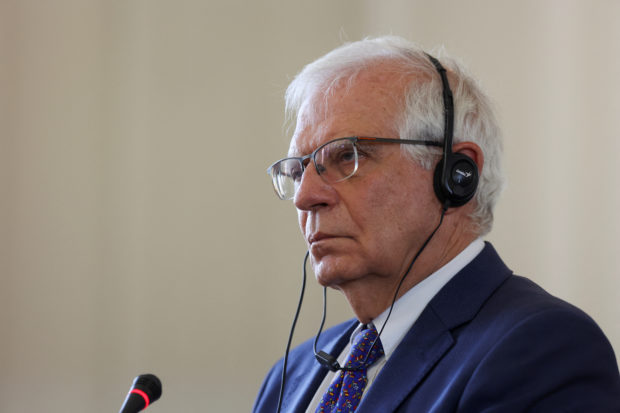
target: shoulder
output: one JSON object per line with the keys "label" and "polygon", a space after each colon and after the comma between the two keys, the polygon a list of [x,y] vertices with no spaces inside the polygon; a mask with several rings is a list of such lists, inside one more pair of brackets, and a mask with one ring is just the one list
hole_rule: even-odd
{"label": "shoulder", "polygon": [[458,411],[480,411],[481,406],[496,406],[498,411],[594,411],[599,412],[620,411],[620,377],[614,352],[608,340],[597,324],[582,310],[550,294],[531,280],[514,274],[503,263],[489,243],[485,250],[450,282],[431,303],[430,308],[450,333],[454,342],[452,349],[443,361],[451,370],[458,369],[463,379]]}
{"label": "shoulder", "polygon": [[484,304],[479,315],[490,317],[499,322],[506,322],[512,327],[516,327],[516,324],[522,324],[537,323],[548,319],[556,322],[560,320],[580,320],[584,325],[596,326],[595,322],[582,310],[567,302],[552,295],[532,281],[522,276],[512,275],[503,282]]}
{"label": "shoulder", "polygon": [[515,406],[534,411],[555,411],[563,407],[570,411],[592,411],[603,412],[620,410],[620,378],[614,352],[608,340],[597,324],[583,311],[568,303],[551,295],[530,280],[517,276],[510,276],[492,295],[469,326],[462,331],[462,339],[475,339],[484,349],[479,353],[481,357],[465,389],[462,400],[463,404],[479,405],[481,400],[496,397],[495,403],[507,411],[514,411]]}
{"label": "shoulder", "polygon": [[469,264],[461,271],[434,297],[429,306],[449,329],[454,329],[460,325],[467,324],[473,327],[478,326],[487,330],[498,329],[498,334],[502,334],[520,322],[544,320],[548,316],[552,318],[559,317],[582,320],[586,324],[595,325],[591,318],[578,308],[550,294],[531,280],[514,274],[503,262],[491,244],[487,243],[484,250]]}

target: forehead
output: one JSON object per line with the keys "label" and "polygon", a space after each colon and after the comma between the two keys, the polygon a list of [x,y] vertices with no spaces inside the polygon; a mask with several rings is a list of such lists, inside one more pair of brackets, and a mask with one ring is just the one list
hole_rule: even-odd
{"label": "forehead", "polygon": [[336,138],[350,136],[398,137],[398,121],[403,111],[406,90],[411,81],[411,75],[404,75],[402,71],[397,71],[392,65],[382,64],[370,68],[360,73],[350,82],[342,82],[331,89],[326,97],[323,93],[316,94],[304,102],[298,113],[295,131],[291,140],[289,151],[289,156],[298,156],[308,154],[323,143]]}

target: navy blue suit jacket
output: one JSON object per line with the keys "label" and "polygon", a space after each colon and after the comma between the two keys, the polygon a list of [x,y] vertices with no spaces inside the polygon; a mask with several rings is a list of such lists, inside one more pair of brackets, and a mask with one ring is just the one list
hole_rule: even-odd
{"label": "navy blue suit jacket", "polygon": [[[528,279],[514,275],[503,263],[491,245],[487,244],[482,252],[450,281],[431,301],[391,356],[365,395],[357,413],[416,412],[489,412],[573,412],[578,413],[620,412],[620,379],[616,359],[610,344],[595,322],[580,310],[552,296]],[[314,359],[311,339],[296,348],[290,354],[286,388],[281,412],[304,412],[327,372]],[[254,412],[269,413],[276,411],[281,377],[282,362],[278,362],[267,376],[255,402]],[[340,354],[358,321],[352,320],[327,330],[321,337],[320,347],[334,356]]]}

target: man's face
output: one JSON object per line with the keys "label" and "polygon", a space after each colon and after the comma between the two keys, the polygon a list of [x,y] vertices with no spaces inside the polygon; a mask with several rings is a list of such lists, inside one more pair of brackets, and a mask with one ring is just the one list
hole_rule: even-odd
{"label": "man's face", "polygon": [[[403,153],[399,144],[370,144],[365,147],[357,173],[347,180],[332,184],[325,183],[310,162],[304,173],[294,200],[301,230],[310,250],[314,271],[321,284],[344,290],[362,281],[370,281],[370,285],[382,279],[400,279],[413,256],[437,223],[441,208],[433,193],[432,172],[425,170]],[[340,137],[357,136],[398,138],[394,120],[402,111],[403,79],[392,74],[377,74],[376,70],[360,75],[350,89],[339,88],[328,98],[327,107],[321,105],[315,112],[303,107],[298,116],[297,125],[289,150],[289,156],[299,156],[310,153],[323,143]]]}

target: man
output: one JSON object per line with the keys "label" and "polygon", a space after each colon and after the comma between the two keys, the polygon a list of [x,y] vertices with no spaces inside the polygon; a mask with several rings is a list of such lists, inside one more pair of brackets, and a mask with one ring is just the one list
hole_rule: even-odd
{"label": "man", "polygon": [[357,319],[331,328],[318,337],[317,359],[311,339],[290,352],[281,396],[283,362],[277,363],[264,381],[254,407],[255,412],[289,412],[620,412],[620,378],[613,349],[596,324],[585,313],[550,295],[525,278],[511,274],[491,245],[480,240],[491,229],[494,206],[502,186],[500,133],[487,99],[470,76],[451,59],[438,60],[400,38],[387,37],[346,44],[307,66],[290,85],[287,94],[287,112],[297,120],[287,157],[269,167],[277,194],[283,199],[293,199],[318,283],[343,292]]}

